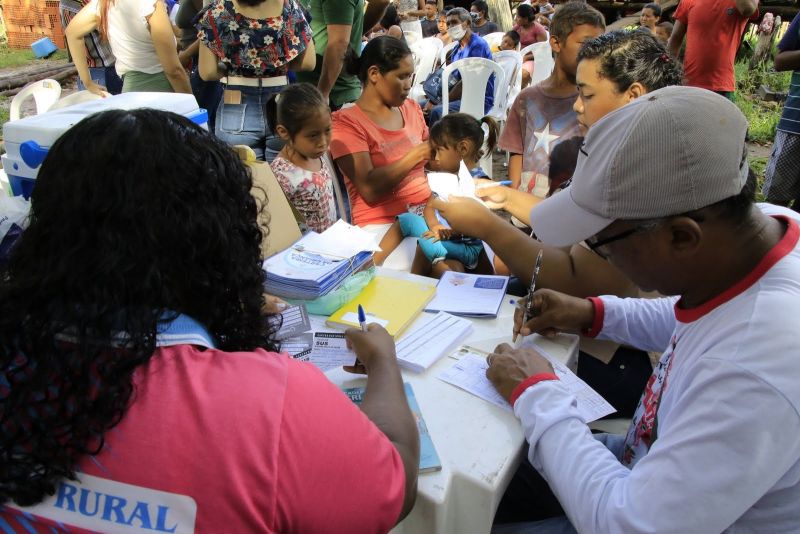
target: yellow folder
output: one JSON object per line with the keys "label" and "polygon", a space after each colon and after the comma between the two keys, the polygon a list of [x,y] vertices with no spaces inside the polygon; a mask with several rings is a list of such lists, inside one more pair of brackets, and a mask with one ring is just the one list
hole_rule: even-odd
{"label": "yellow folder", "polygon": [[392,337],[397,337],[405,328],[409,326],[435,294],[436,290],[435,286],[407,280],[376,276],[364,289],[359,295],[332,314],[327,321],[327,325],[334,326],[359,327],[357,306],[362,305],[367,316],[367,323],[377,323],[383,325]]}

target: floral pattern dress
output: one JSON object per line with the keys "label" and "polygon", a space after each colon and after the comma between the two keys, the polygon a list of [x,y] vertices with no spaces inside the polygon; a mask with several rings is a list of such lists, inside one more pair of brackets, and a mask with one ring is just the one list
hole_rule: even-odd
{"label": "floral pattern dress", "polygon": [[247,77],[271,77],[287,75],[289,63],[303,53],[312,37],[312,32],[300,6],[295,0],[285,0],[281,16],[262,19],[252,19],[236,12],[232,0],[214,0],[201,15],[197,24],[198,39],[213,52],[228,69],[228,74]]}
{"label": "floral pattern dress", "polygon": [[278,155],[271,164],[272,169],[280,185],[288,200],[305,219],[305,225],[301,225],[301,229],[304,233],[309,230],[322,232],[332,225],[337,220],[336,207],[333,190],[333,172],[326,164],[325,160],[321,160],[322,164],[320,171],[310,171],[299,167]]}

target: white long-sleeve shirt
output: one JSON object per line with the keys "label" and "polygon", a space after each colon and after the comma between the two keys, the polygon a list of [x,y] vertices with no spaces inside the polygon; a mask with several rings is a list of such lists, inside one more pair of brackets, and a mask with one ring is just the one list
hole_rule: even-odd
{"label": "white long-sleeve shirt", "polygon": [[771,206],[761,206],[766,213],[782,215],[789,224],[784,237],[749,276],[712,301],[689,311],[674,306],[675,299],[642,300],[602,297],[603,319],[601,337],[645,349],[664,351],[638,407],[627,437],[604,435],[595,440],[575,408],[575,399],[556,381],[542,381],[527,389],[513,406],[530,445],[529,459],[547,480],[579,533],[631,533],[800,532],[800,256],[798,214]]}

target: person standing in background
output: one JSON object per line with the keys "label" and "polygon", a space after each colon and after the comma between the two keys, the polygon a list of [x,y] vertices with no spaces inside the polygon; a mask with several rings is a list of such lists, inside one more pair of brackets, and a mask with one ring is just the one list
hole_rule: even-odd
{"label": "person standing in background", "polygon": [[197,31],[194,25],[194,20],[203,7],[203,0],[180,0],[175,19],[176,26],[183,31],[180,40],[181,51],[179,55],[181,62],[190,72],[190,82],[193,93],[200,107],[208,111],[208,125],[210,131],[214,132],[217,110],[222,94],[222,84],[218,81],[205,81],[200,77],[198,55],[200,42],[197,38]]}
{"label": "person standing in background", "polygon": [[257,159],[271,162],[282,148],[283,143],[266,119],[264,109],[269,98],[288,84],[287,74],[289,70],[301,70],[312,69],[316,58],[309,25],[300,6],[293,0],[214,0],[197,23],[198,34],[201,44],[199,55],[200,76],[206,81],[221,80],[225,86],[215,129],[216,135],[231,144],[245,144],[253,149]]}
{"label": "person standing in background", "polygon": [[106,94],[102,87],[92,80],[86,59],[85,37],[94,31],[98,31],[102,39],[107,40],[116,59],[115,66],[116,71],[123,81],[122,92],[134,92],[138,91],[191,93],[188,76],[178,57],[174,32],[163,2],[148,0],[92,0],[71,20],[65,32],[69,49],[81,80],[89,91],[102,96]]}
{"label": "person standing in background", "polygon": [[388,0],[316,0],[310,0],[308,7],[317,59],[314,71],[297,73],[297,81],[311,83],[317,86],[324,98],[328,99],[332,111],[339,109],[345,104],[355,102],[361,93],[361,84],[359,80],[343,71],[344,58],[348,50],[357,57],[360,56],[362,37],[365,31],[372,28],[382,17],[389,4]]}
{"label": "person standing in background", "polygon": [[427,0],[424,7],[425,17],[420,21],[422,28],[423,39],[424,38],[436,36],[439,32],[437,13],[437,4],[436,0]]}
{"label": "person standing in background", "polygon": [[731,99],[735,90],[734,61],[743,33],[748,22],[758,19],[758,0],[681,0],[675,13],[675,24],[667,46],[669,51],[676,59],[685,36],[686,42],[684,58],[685,84],[711,90]]}
{"label": "person standing in background", "polygon": [[800,212],[800,15],[796,15],[792,22],[778,45],[778,53],[775,57],[775,71],[793,70],[789,92],[777,129],[772,153],[767,166],[763,192],[767,202],[787,206],[794,200],[793,209]]}
{"label": "person standing in background", "polygon": [[401,20],[401,29],[405,32],[411,32],[417,34],[419,38],[423,38],[423,34],[420,17],[426,16],[424,0],[396,0],[398,14]]}
{"label": "person standing in background", "polygon": [[[86,49],[86,59],[91,79],[100,86],[104,87],[112,95],[122,93],[122,80],[116,73],[114,65],[116,60],[108,42],[102,40],[99,32],[96,30],[91,32],[84,37],[84,42]],[[62,27],[66,29],[72,19],[84,6],[86,2],[82,0],[60,0],[59,5],[59,10]],[[87,89],[78,77],[78,89],[83,90]]]}

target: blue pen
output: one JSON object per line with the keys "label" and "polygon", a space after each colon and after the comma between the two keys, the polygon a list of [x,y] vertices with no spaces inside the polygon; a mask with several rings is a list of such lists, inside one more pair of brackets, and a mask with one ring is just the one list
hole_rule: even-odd
{"label": "blue pen", "polygon": [[490,187],[503,186],[510,186],[513,182],[509,180],[503,180],[501,181],[500,181],[484,184],[477,185],[475,188],[476,190]]}
{"label": "blue pen", "polygon": [[359,303],[358,308],[358,318],[360,326],[362,331],[366,332],[368,330],[367,325],[366,319],[366,315],[362,306]]}

